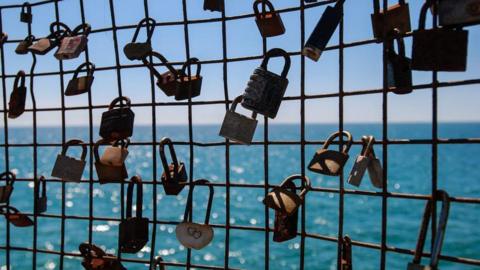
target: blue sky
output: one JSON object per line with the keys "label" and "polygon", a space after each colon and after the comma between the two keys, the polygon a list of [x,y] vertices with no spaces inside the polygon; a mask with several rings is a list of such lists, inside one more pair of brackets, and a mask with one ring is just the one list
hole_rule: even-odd
{"label": "blue sky", "polygon": [[[364,46],[344,49],[344,91],[351,91],[382,88],[382,44],[371,44]],[[439,121],[478,121],[480,109],[478,103],[480,96],[476,85],[444,88],[439,90]],[[389,94],[389,122],[431,122],[431,90],[421,90],[405,96]],[[262,40],[253,17],[227,22],[227,55],[231,58],[262,54]],[[338,51],[326,51],[318,63],[306,59],[306,94],[338,93]],[[189,25],[190,55],[203,60],[222,59],[222,30],[220,22]],[[345,4],[345,33],[344,42],[348,43],[372,38],[370,17],[373,7],[371,0],[347,0]],[[346,122],[382,122],[382,94],[345,97],[344,109]],[[183,26],[157,26],[152,41],[153,48],[171,61],[185,61],[185,51]],[[122,87],[125,94],[135,103],[151,102],[149,73],[147,67],[122,70]],[[478,26],[470,26],[468,66],[467,72],[439,73],[439,81],[455,81],[480,78],[480,30]],[[300,11],[280,14],[287,30],[284,35],[267,39],[268,48],[280,47],[290,52],[301,50],[300,37]],[[115,65],[112,32],[92,33],[89,37],[90,60],[98,67]],[[201,95],[193,100],[200,101],[224,99],[222,64],[207,64],[202,66],[203,86]],[[56,75],[35,77],[35,90],[38,107],[59,107],[61,98],[60,77]],[[306,100],[306,121],[317,123],[338,123],[338,98]],[[260,65],[260,60],[228,63],[228,83],[230,99],[242,93],[254,68]],[[116,72],[112,71],[96,71],[92,94],[93,105],[105,105],[117,96]],[[158,22],[181,21],[183,17],[181,0],[149,0],[150,16]],[[84,0],[86,19],[93,29],[111,27],[109,0]],[[114,1],[117,26],[136,24],[144,17],[143,0]],[[3,29],[12,41],[22,39],[27,35],[27,25],[19,22],[20,8],[2,10]],[[49,24],[55,20],[54,4],[33,7],[33,34],[39,38],[48,34]],[[193,124],[221,123],[225,109],[224,105],[200,105],[193,108]],[[157,123],[162,124],[188,124],[186,106],[164,106],[157,108]],[[17,44],[7,43],[5,47],[6,74],[12,75],[21,69],[29,71],[32,59],[30,55],[20,56],[13,53]],[[65,0],[59,3],[61,21],[73,28],[81,23],[79,0]],[[277,117],[269,123],[292,123],[300,121],[300,101],[284,101]],[[300,56],[294,56],[288,77],[290,83],[285,96],[297,96],[300,92]],[[199,19],[219,17],[221,13],[203,11],[203,0],[188,0],[188,19]],[[226,16],[232,16],[252,13],[252,1],[238,0],[226,0]],[[58,71],[58,63],[51,52],[47,55],[38,57],[36,72]],[[131,40],[134,29],[118,30],[121,64],[140,64],[140,61],[129,61],[122,53],[123,46]],[[305,10],[307,38],[324,10],[324,6]],[[66,112],[66,125],[80,125],[88,123],[88,112],[77,110]],[[61,125],[61,112],[39,112],[38,125]],[[146,106],[135,110],[137,124],[151,124],[151,109]],[[412,28],[417,28],[420,6],[424,1],[417,0],[410,3]],[[87,95],[65,98],[66,106],[83,106],[88,104]],[[9,119],[9,125],[31,126],[32,114],[26,113],[17,119]],[[414,84],[431,82],[431,72],[413,72]],[[272,0],[273,5],[278,9],[298,6],[299,0]],[[73,70],[85,60],[83,53],[78,59],[64,61],[64,69]],[[166,97],[157,87],[155,96],[158,102],[174,101],[173,97]],[[273,71],[280,72],[282,61],[274,60],[271,66]],[[98,125],[103,110],[94,110],[94,124]],[[12,91],[13,77],[7,80],[7,96]],[[23,1],[3,0],[2,5],[23,3]],[[411,38],[406,38],[407,56],[411,51]],[[338,44],[338,30],[328,45]],[[72,75],[68,74],[64,78],[65,86]],[[26,107],[32,107],[29,100]],[[248,114],[243,108],[239,111]],[[142,32],[140,39],[145,38]]]}

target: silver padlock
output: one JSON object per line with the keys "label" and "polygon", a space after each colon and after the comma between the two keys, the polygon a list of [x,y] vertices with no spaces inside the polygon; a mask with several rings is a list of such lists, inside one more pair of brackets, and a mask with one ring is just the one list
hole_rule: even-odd
{"label": "silver padlock", "polygon": [[64,37],[61,41],[61,43],[56,53],[55,52],[55,57],[59,60],[73,59],[79,57],[80,53],[84,51],[87,45],[88,40],[87,36],[90,34],[91,28],[89,24],[81,24],[74,29],[71,36]]}
{"label": "silver padlock", "polygon": [[373,146],[372,147],[370,159],[370,162],[368,167],[368,171],[369,177],[373,186],[377,188],[382,189],[383,187],[383,169],[380,161],[375,154],[375,152]]}
{"label": "silver padlock", "polygon": [[[370,163],[370,152],[373,146],[374,141],[373,136],[363,136],[362,141],[363,145],[361,153],[357,157],[348,179],[348,183],[355,186],[360,186],[364,174],[368,167]],[[365,139],[369,140],[365,143]]]}
{"label": "silver padlock", "polygon": [[440,0],[439,3],[438,14],[439,12],[439,24],[442,26],[464,26],[478,24],[480,23],[480,0]]}
{"label": "silver padlock", "polygon": [[[83,141],[76,139],[68,141],[63,147],[62,152],[59,156],[58,154],[51,176],[55,177],[60,178],[65,181],[80,182],[86,163],[85,161],[87,153],[87,147],[83,143]],[[68,147],[74,145],[82,145],[82,154],[80,160],[67,156],[66,154]]]}
{"label": "silver padlock", "polygon": [[100,163],[111,166],[123,166],[126,159],[129,153],[128,148],[130,142],[129,138],[125,140],[121,140],[117,141],[111,146],[106,147],[105,150],[100,159]]}
{"label": "silver padlock", "polygon": [[251,144],[255,131],[258,122],[256,119],[257,113],[253,112],[251,118],[235,112],[237,105],[243,100],[243,96],[237,96],[233,101],[230,109],[226,113],[219,135],[233,141],[248,145]]}

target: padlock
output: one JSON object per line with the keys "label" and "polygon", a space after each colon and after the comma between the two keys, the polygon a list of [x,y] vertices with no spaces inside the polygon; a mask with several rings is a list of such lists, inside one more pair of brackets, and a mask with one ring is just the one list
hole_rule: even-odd
{"label": "padlock", "polygon": [[[285,33],[285,28],[282,20],[279,13],[275,11],[275,10],[272,4],[269,0],[256,0],[253,5],[253,9],[255,14],[255,21],[262,36],[263,37],[271,37],[281,35]],[[261,13],[259,9],[259,5],[262,5],[262,12]],[[265,8],[263,8],[263,5],[265,5]]]}
{"label": "padlock", "polygon": [[[369,157],[370,161],[367,170],[368,168],[368,174],[371,182],[374,187],[381,189],[383,188],[383,170],[382,165],[375,153],[373,146],[372,146]],[[364,140],[364,143],[367,143],[368,138],[364,139],[363,137],[362,140]]]}
{"label": "padlock", "polygon": [[427,11],[431,5],[427,1],[422,7],[420,16],[419,29],[413,32],[412,61],[412,69],[416,70],[431,71],[465,71],[467,63],[468,37],[468,31],[459,28],[455,29],[439,28],[426,30],[425,27]]}
{"label": "padlock", "polygon": [[[179,80],[177,80],[180,71],[173,68],[173,67],[167,60],[164,56],[157,52],[152,51],[152,52],[146,55],[142,60],[145,65],[149,68],[157,80],[157,86],[168,96],[174,96],[177,92],[178,87],[179,89]],[[161,63],[167,67],[168,71],[161,74],[156,70],[153,64],[148,61],[149,56],[157,58],[161,61]]]}
{"label": "padlock", "polygon": [[77,58],[85,49],[87,45],[88,41],[88,36],[91,30],[91,26],[88,24],[81,24],[75,28],[72,32],[71,36],[64,37],[61,42],[60,46],[54,56],[59,60],[64,60]]}
{"label": "padlock", "polygon": [[20,55],[23,55],[28,53],[29,52],[28,48],[32,45],[34,40],[35,40],[35,36],[31,35],[28,35],[23,41],[19,42],[15,50],[16,53]]}
{"label": "padlock", "polygon": [[[282,242],[290,240],[297,236],[298,222],[298,210],[293,213],[294,214],[288,215],[283,212],[279,211],[275,211],[274,229],[273,240],[275,242]],[[293,181],[289,181],[284,184],[282,188],[294,194],[296,193],[296,187]]]}
{"label": "padlock", "polygon": [[[127,253],[138,253],[145,245],[149,239],[148,233],[149,231],[149,219],[142,217],[143,199],[143,185],[140,176],[133,176],[129,184],[128,183],[127,194],[126,219],[122,220],[119,226],[119,232],[120,236],[119,239],[121,251]],[[132,218],[132,206],[133,190],[136,184],[136,216]]]}
{"label": "padlock", "polygon": [[[150,270],[166,270],[166,266],[164,264],[162,257],[158,256],[158,258],[157,256],[153,262],[152,262],[150,266]],[[156,267],[158,266],[159,268]]]}
{"label": "padlock", "polygon": [[[47,209],[47,205],[46,184],[46,180],[44,176],[40,176],[39,179],[35,178],[34,188],[35,200],[35,214],[40,214],[46,211]],[[41,188],[41,193],[40,191]]]}
{"label": "padlock", "polygon": [[93,244],[85,243],[79,244],[79,250],[83,259],[81,265],[87,270],[126,270],[118,259],[118,258],[111,254],[108,254],[99,247]]}
{"label": "padlock", "polygon": [[[138,24],[135,31],[133,38],[131,42],[125,45],[124,49],[124,53],[129,60],[141,60],[152,51],[151,43],[151,39],[156,25],[156,21],[151,18],[143,18]],[[147,40],[144,42],[137,42],[137,38],[141,27],[145,25],[147,29]]]}
{"label": "padlock", "polygon": [[[213,228],[209,224],[210,216],[214,193],[214,189],[208,180],[202,179],[193,182],[190,188],[187,201],[186,208],[184,214],[183,221],[176,226],[176,235],[177,239],[184,247],[199,250],[208,245],[212,240],[214,236]],[[193,192],[196,185],[208,185],[209,191],[209,197],[206,212],[205,220],[203,224],[197,223],[190,221],[192,216],[193,207],[192,203],[193,197]]]}
{"label": "padlock", "polygon": [[343,4],[346,0],[338,0],[333,7],[327,6],[322,16],[312,32],[303,49],[302,54],[307,57],[316,62],[318,61],[321,55],[325,49],[329,41],[333,35],[343,16]]}
{"label": "padlock", "polygon": [[16,179],[16,175],[14,173],[10,172],[5,172],[1,174],[0,175],[0,180],[5,180],[5,185],[1,186],[0,187],[0,203],[8,203],[14,188],[14,183]]}
{"label": "padlock", "polygon": [[2,214],[6,217],[7,221],[13,224],[14,226],[19,227],[26,227],[33,226],[34,222],[26,215],[22,213],[17,209],[11,206],[3,205],[4,206],[0,206],[0,214]]}
{"label": "padlock", "polygon": [[[311,188],[311,184],[309,178],[305,176],[297,175],[293,175],[288,177],[283,181],[279,187],[274,187],[266,196],[263,201],[266,206],[287,215],[291,215],[295,213],[298,209],[304,202],[305,196]],[[289,182],[296,180],[296,179],[300,179],[303,184],[303,188],[299,195],[294,192],[292,192],[285,188],[285,185]]]}
{"label": "padlock", "polygon": [[221,12],[224,11],[224,0],[204,0],[204,4],[203,8],[204,10],[217,11]]}
{"label": "padlock", "polygon": [[45,55],[60,44],[64,37],[71,35],[71,31],[69,27],[63,23],[59,22],[53,22],[50,26],[50,33],[47,37],[39,39],[38,41],[34,43],[28,48],[30,52],[39,55]]}
{"label": "padlock", "polygon": [[[25,112],[25,108],[27,89],[25,85],[25,78],[26,74],[22,69],[17,74],[15,78],[13,90],[10,96],[9,105],[8,116],[10,119],[14,119],[20,116]],[[19,84],[20,81],[20,86]]]}
{"label": "padlock", "polygon": [[358,155],[350,173],[348,180],[348,183],[357,187],[359,187],[361,183],[363,177],[370,163],[370,153],[373,148],[374,138],[373,136],[365,136],[362,138],[363,146],[360,155]]}
{"label": "padlock", "polygon": [[[322,174],[327,175],[333,176],[337,176],[341,173],[343,168],[349,157],[348,153],[353,141],[352,135],[346,131],[341,132],[343,133],[337,132],[333,133],[324,144],[322,148],[316,151],[315,155],[310,162],[308,168],[311,171]],[[344,141],[344,145],[341,151],[329,150],[328,148],[335,138],[339,137],[341,136],[346,137],[348,141]]]}
{"label": "padlock", "polygon": [[438,3],[439,24],[445,27],[454,26],[465,26],[472,25],[480,23],[480,0],[440,0]]}
{"label": "padlock", "polygon": [[[175,100],[186,100],[200,95],[203,78],[200,74],[201,72],[201,65],[197,58],[191,58],[186,62],[185,62],[177,78],[177,89],[175,95]],[[190,73],[187,75],[188,72],[191,72],[191,68],[192,64],[197,64],[196,75],[192,76]]]}
{"label": "padlock", "polygon": [[[73,139],[65,143],[62,149],[62,154],[58,155],[53,169],[51,175],[51,176],[55,177],[60,178],[65,181],[80,182],[86,163],[87,148],[83,141],[77,139]],[[66,155],[68,148],[74,145],[81,145],[82,149],[81,159],[80,160],[70,157]]]}
{"label": "padlock", "polygon": [[252,141],[258,121],[256,119],[257,113],[253,112],[251,118],[235,112],[238,103],[239,103],[243,100],[243,96],[238,96],[233,101],[230,109],[226,113],[220,130],[219,135],[235,142],[238,142],[243,144],[250,145]]}
{"label": "padlock", "polygon": [[[65,91],[65,96],[71,96],[78,95],[89,92],[93,83],[94,79],[95,65],[90,62],[86,62],[78,66],[74,73],[72,78],[69,82]],[[86,76],[77,77],[81,71],[85,67],[87,72]]]}
{"label": "padlock", "polygon": [[32,17],[31,7],[30,3],[26,2],[24,2],[21,9],[20,17],[20,21],[28,24],[32,23]]}
{"label": "padlock", "polygon": [[396,37],[398,51],[398,55],[395,51],[394,46],[394,41],[392,40],[386,41],[388,42],[387,61],[387,79],[388,87],[396,94],[407,94],[413,92],[412,85],[412,78],[411,63],[411,59],[407,58],[405,52],[405,47],[403,38],[400,36]]}
{"label": "padlock", "polygon": [[[287,52],[279,48],[275,48],[268,51],[262,62],[261,66],[255,69],[254,73],[251,76],[243,96],[242,106],[250,110],[273,119],[277,114],[289,82],[287,78],[287,75],[290,68],[290,57]],[[286,60],[281,75],[278,75],[266,69],[271,57],[276,57],[281,56]]]}
{"label": "padlock", "polygon": [[[120,96],[122,97],[115,98],[111,103],[108,110],[102,114],[100,129],[99,135],[108,141],[111,141],[125,139],[132,136],[133,132],[135,113],[130,109],[131,102],[128,97]],[[115,108],[118,104],[119,108]]]}
{"label": "padlock", "polygon": [[111,146],[106,147],[106,148],[100,159],[101,163],[104,164],[111,166],[123,166],[127,157],[129,153],[128,148],[130,142],[129,138],[124,140],[119,140],[117,141]]}
{"label": "padlock", "polygon": [[0,46],[4,44],[8,39],[8,35],[5,33],[1,33],[0,40]]}
{"label": "padlock", "polygon": [[128,173],[125,164],[123,163],[119,166],[115,166],[101,161],[98,148],[102,145],[108,142],[104,139],[100,139],[100,140],[96,142],[93,148],[95,160],[95,166],[98,177],[100,184],[116,183],[120,183],[124,181],[124,179],[128,178]]}
{"label": "padlock", "polygon": [[[160,156],[161,160],[164,171],[161,176],[161,180],[166,194],[169,195],[178,195],[184,188],[188,178],[185,166],[183,162],[178,162],[172,141],[168,138],[163,137],[160,143],[160,148],[159,146]],[[165,145],[167,145],[169,149],[172,160],[172,163],[168,164],[165,154]]]}
{"label": "padlock", "polygon": [[409,8],[409,4],[404,0],[398,0],[398,4],[388,7],[386,11],[380,9],[380,0],[374,0],[374,12],[371,16],[372,26],[373,30],[373,34],[376,39],[382,39],[391,37],[397,35],[397,30],[400,35],[402,35],[411,31],[410,15]]}
{"label": "padlock", "polygon": [[341,265],[340,269],[343,270],[351,270],[353,269],[352,258],[352,247],[351,238],[347,235],[343,237],[342,242],[341,255],[342,253],[341,260]]}

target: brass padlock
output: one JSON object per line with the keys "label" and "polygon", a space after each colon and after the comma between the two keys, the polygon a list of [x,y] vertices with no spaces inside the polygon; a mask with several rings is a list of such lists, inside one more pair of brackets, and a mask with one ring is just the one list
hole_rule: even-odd
{"label": "brass padlock", "polygon": [[[47,211],[47,205],[46,184],[46,180],[44,176],[40,176],[37,180],[37,178],[34,179],[34,184],[35,204],[35,212],[36,214],[40,214]],[[41,188],[41,193],[40,191]]]}
{"label": "brass padlock", "polygon": [[28,35],[23,41],[19,42],[15,50],[16,53],[20,55],[23,55],[28,53],[29,52],[28,48],[32,45],[34,40],[35,40],[35,36],[31,35]]}
{"label": "brass padlock", "polygon": [[[26,100],[27,89],[25,85],[25,79],[26,73],[22,70],[20,70],[15,77],[14,86],[13,90],[10,96],[9,104],[8,117],[14,119],[20,116],[24,113]],[[20,86],[19,84],[20,81]]]}
{"label": "brass padlock", "polygon": [[135,113],[130,109],[131,102],[129,98],[124,96],[120,96],[122,97],[115,98],[111,103],[107,111],[102,114],[101,123],[99,133],[101,137],[108,141],[112,141],[124,139],[131,137],[133,133],[134,121]]}
{"label": "brass padlock", "polygon": [[[179,89],[179,83],[178,76],[180,71],[173,68],[173,67],[167,60],[164,56],[157,52],[152,51],[152,52],[146,55],[142,60],[145,65],[149,68],[157,80],[157,86],[168,96],[174,96],[177,92],[178,87]],[[149,56],[159,59],[164,66],[169,70],[161,74],[156,70],[153,64],[148,61]]]}
{"label": "brass padlock", "polygon": [[[172,141],[168,138],[164,137],[160,142],[159,152],[162,164],[164,171],[161,176],[161,180],[166,194],[169,195],[178,195],[183,189],[188,179],[188,177],[185,166],[183,162],[178,163]],[[165,154],[165,145],[167,145],[169,149],[172,161],[172,163],[168,164]]]}
{"label": "brass padlock", "polygon": [[[150,270],[166,270],[166,266],[164,264],[162,257],[158,256],[159,257],[156,257],[154,261],[150,264]],[[158,266],[159,268],[156,267]]]}
{"label": "brass padlock", "polygon": [[440,0],[438,3],[439,24],[444,27],[453,26],[455,27],[472,25],[480,23],[480,0]]}
{"label": "brass padlock", "polygon": [[[51,176],[55,177],[60,178],[65,181],[80,182],[86,163],[85,161],[87,153],[87,147],[82,141],[77,139],[73,139],[65,143],[65,145],[63,146],[61,154],[57,156],[56,162],[52,171]],[[66,155],[69,146],[73,146],[76,145],[80,145],[82,148],[82,152],[80,160],[70,157]]]}
{"label": "brass padlock", "polygon": [[[74,73],[72,78],[69,82],[65,91],[65,96],[71,96],[78,95],[89,92],[94,81],[94,77],[95,65],[90,62],[86,62],[77,67]],[[81,71],[85,67],[87,72],[86,76],[77,77]]]}
{"label": "brass padlock", "polygon": [[416,70],[431,71],[465,71],[467,63],[468,37],[468,31],[460,29],[450,29],[444,28],[430,29],[426,30],[425,27],[427,11],[431,5],[427,1],[422,7],[420,16],[419,29],[413,32],[412,61],[412,69]]}
{"label": "brass padlock", "polygon": [[[253,9],[255,14],[255,21],[262,36],[265,37],[271,37],[281,35],[285,33],[285,28],[282,20],[279,13],[275,11],[275,10],[272,4],[269,0],[256,0],[253,5]],[[259,5],[262,5],[262,13],[259,9]]]}
{"label": "brass padlock", "polygon": [[388,41],[387,62],[387,81],[389,89],[391,89],[393,93],[398,94],[407,94],[413,92],[412,83],[411,58],[406,57],[405,48],[403,37],[398,36],[396,39],[398,49],[398,53],[395,52],[393,39]]}
{"label": "brass padlock", "polygon": [[365,136],[362,138],[363,146],[360,155],[358,155],[350,173],[348,180],[348,183],[357,187],[359,187],[361,183],[363,177],[370,163],[370,158],[373,147],[374,140],[373,136]]}
{"label": "brass padlock", "polygon": [[[190,98],[196,97],[200,95],[203,78],[200,74],[201,72],[201,65],[197,58],[191,58],[186,62],[185,62],[177,78],[177,90],[175,94],[175,100],[186,100]],[[196,75],[192,76],[191,73],[191,66],[195,63],[197,67],[196,71]]]}
{"label": "brass padlock", "polygon": [[[273,240],[275,242],[282,242],[290,240],[297,236],[298,222],[298,210],[293,213],[293,214],[289,215],[283,212],[279,211],[275,211],[274,229]],[[284,189],[292,193],[292,194],[296,194],[296,187],[294,181],[288,181],[281,187]]]}
{"label": "brass padlock", "polygon": [[[135,253],[140,251],[146,244],[149,238],[148,232],[149,232],[149,219],[142,217],[143,199],[143,185],[140,176],[133,176],[129,184],[128,183],[127,194],[126,219],[122,220],[119,226],[119,233],[120,235],[119,240],[121,251],[127,253]],[[132,209],[133,189],[136,184],[136,216],[132,218]]]}
{"label": "brass padlock", "polygon": [[[349,157],[348,153],[353,141],[352,135],[346,131],[341,132],[343,133],[337,132],[333,133],[324,144],[322,148],[317,151],[312,159],[309,164],[308,169],[311,171],[322,174],[333,176],[337,176],[341,173],[343,168]],[[335,138],[339,138],[341,136],[348,138],[344,143],[345,144],[342,149],[342,151],[329,150],[328,148]]]}
{"label": "brass padlock", "polygon": [[16,179],[16,175],[14,173],[10,172],[5,172],[1,174],[0,175],[0,180],[5,180],[5,185],[1,186],[0,187],[0,203],[8,203],[14,188],[13,186]]}
{"label": "brass padlock", "polygon": [[83,259],[81,265],[87,270],[126,270],[118,259],[118,258],[111,254],[108,254],[99,247],[93,244],[85,243],[79,244],[79,250]]}
{"label": "brass padlock", "polygon": [[[98,177],[100,184],[116,183],[120,183],[124,181],[124,179],[128,178],[128,173],[125,164],[123,163],[119,166],[112,165],[108,163],[103,163],[100,158],[99,149],[100,145],[107,144],[105,143],[109,142],[104,139],[100,139],[100,140],[96,142],[93,148],[95,160],[95,166]],[[120,143],[119,141],[115,143]]]}
{"label": "brass padlock", "polygon": [[32,17],[31,7],[30,3],[26,2],[24,2],[21,9],[20,17],[20,21],[28,24],[32,23]]}
{"label": "brass padlock", "polygon": [[[279,187],[274,187],[267,195],[264,199],[263,202],[266,206],[287,215],[291,215],[295,213],[298,209],[304,202],[305,196],[311,188],[311,184],[309,178],[305,176],[297,175],[293,175],[288,177],[283,181]],[[292,192],[285,188],[285,185],[289,182],[296,180],[297,179],[301,180],[303,184],[303,188],[299,195],[294,192]]]}
{"label": "brass padlock", "polygon": [[[290,57],[287,52],[278,48],[274,48],[267,52],[260,67],[256,68],[254,72],[251,76],[243,96],[242,106],[250,110],[273,119],[277,114],[289,82],[287,78],[287,75],[290,68]],[[278,57],[279,55],[285,59],[285,63],[281,75],[277,75],[266,68],[271,57]]]}
{"label": "brass padlock", "polygon": [[[176,226],[176,235],[177,239],[184,247],[199,250],[208,245],[212,240],[214,236],[213,228],[209,224],[210,216],[214,193],[214,189],[208,180],[202,179],[193,182],[190,188],[187,201],[186,208],[184,214],[183,221]],[[197,223],[190,221],[192,216],[193,206],[192,199],[193,201],[193,192],[196,185],[208,185],[209,191],[209,197],[206,212],[205,220],[203,224]]]}
{"label": "brass padlock", "polygon": [[14,226],[19,227],[24,227],[33,226],[34,222],[26,215],[22,213],[17,209],[11,206],[3,205],[1,206],[0,207],[0,214],[4,215],[8,222],[12,223]]}
{"label": "brass padlock", "polygon": [[410,15],[409,8],[409,4],[404,0],[398,0],[398,4],[388,7],[386,11],[380,9],[380,0],[374,0],[374,12],[371,16],[372,26],[373,30],[373,34],[376,39],[382,39],[390,37],[397,35],[397,30],[400,35],[402,35],[411,31]]}
{"label": "brass padlock", "polygon": [[39,39],[38,41],[34,43],[29,47],[29,51],[35,54],[40,55],[44,55],[51,51],[51,50],[59,45],[63,39],[63,38],[71,35],[71,31],[69,27],[63,23],[59,22],[53,22],[50,26],[50,33],[47,37]]}
{"label": "brass padlock", "polygon": [[100,161],[104,164],[111,166],[123,166],[127,157],[129,153],[128,148],[130,142],[129,138],[124,140],[120,140],[116,141],[112,146],[107,146],[103,154],[100,159]]}
{"label": "brass padlock", "polygon": [[342,242],[341,255],[342,253],[341,261],[341,265],[340,269],[343,270],[351,270],[353,269],[352,258],[352,245],[351,238],[347,235],[343,237]]}
{"label": "brass padlock", "polygon": [[[130,60],[141,60],[152,51],[151,43],[151,39],[156,25],[156,21],[151,18],[143,18],[138,24],[135,31],[133,38],[131,42],[125,45],[123,50],[126,57]],[[144,42],[137,42],[137,38],[141,27],[145,25],[147,29],[147,40]]]}
{"label": "brass padlock", "polygon": [[0,46],[4,44],[8,39],[8,35],[5,33],[1,33],[0,40]]}
{"label": "brass padlock", "polygon": [[220,130],[219,135],[230,140],[244,144],[248,145],[251,144],[255,131],[258,122],[256,119],[257,113],[253,112],[251,118],[235,112],[238,103],[239,103],[243,100],[243,96],[238,96],[233,101],[230,109],[226,113]]}
{"label": "brass padlock", "polygon": [[204,0],[204,4],[203,8],[204,10],[217,11],[221,12],[224,11],[224,0]]}
{"label": "brass padlock", "polygon": [[87,46],[88,40],[88,36],[91,30],[91,26],[88,24],[81,24],[75,28],[72,32],[71,36],[68,36],[63,38],[57,51],[54,56],[59,60],[64,60],[77,58],[85,49]]}

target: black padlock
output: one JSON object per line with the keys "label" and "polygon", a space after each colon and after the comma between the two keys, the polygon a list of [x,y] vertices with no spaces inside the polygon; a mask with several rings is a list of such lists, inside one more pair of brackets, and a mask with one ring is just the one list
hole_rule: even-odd
{"label": "black padlock", "polygon": [[[177,92],[178,87],[179,89],[179,84],[178,75],[180,71],[173,68],[173,67],[164,56],[157,52],[152,51],[152,52],[146,55],[142,60],[145,65],[149,68],[157,80],[157,86],[168,96],[174,96]],[[169,70],[161,74],[157,71],[152,63],[148,61],[149,56],[159,59],[164,66]]]}
{"label": "black padlock", "polygon": [[413,92],[412,86],[412,82],[411,59],[406,57],[405,48],[403,37],[399,36],[396,39],[398,49],[398,53],[395,52],[394,45],[394,41],[392,40],[387,41],[388,43],[387,50],[387,79],[388,87],[396,94],[407,94]]}
{"label": "black padlock", "polygon": [[[200,75],[201,71],[201,65],[197,58],[191,58],[186,62],[185,62],[177,78],[177,89],[175,95],[175,100],[186,100],[200,95],[202,85],[203,77]],[[188,72],[191,72],[191,67],[195,63],[197,66],[196,75],[192,76],[190,73],[187,75]]]}
{"label": "black padlock", "polygon": [[352,256],[352,243],[351,238],[347,235],[345,236],[344,236],[342,240],[341,255],[341,265],[340,270],[351,270],[353,269]]}
{"label": "black padlock", "polygon": [[31,7],[30,3],[26,2],[24,2],[22,6],[21,12],[20,15],[20,21],[26,23],[32,23],[32,17]]}
{"label": "black padlock", "polygon": [[398,4],[388,7],[386,11],[380,9],[380,0],[374,0],[374,12],[371,16],[374,37],[378,39],[382,39],[386,37],[391,37],[397,35],[397,33],[403,34],[407,33],[411,31],[410,15],[408,2],[407,4],[405,0],[399,0]]}
{"label": "black padlock", "polygon": [[123,266],[118,258],[112,254],[108,254],[99,247],[93,244],[85,243],[79,244],[79,250],[83,259],[81,265],[87,270],[127,270]]}
{"label": "black padlock", "polygon": [[29,47],[29,51],[35,54],[40,55],[45,55],[60,44],[64,37],[71,35],[71,31],[69,27],[63,23],[59,22],[53,22],[50,26],[50,34],[46,37],[40,39]]}
{"label": "black padlock", "polygon": [[28,48],[32,45],[34,40],[35,40],[35,36],[31,35],[28,35],[23,41],[19,42],[15,50],[16,53],[20,55],[23,55],[28,53],[29,52]]}
{"label": "black padlock", "polygon": [[[256,68],[247,85],[242,103],[242,106],[250,110],[271,118],[275,118],[277,114],[289,82],[287,78],[287,75],[290,68],[290,57],[287,52],[278,48],[274,48],[267,52],[260,67]],[[279,75],[267,70],[268,63],[271,57],[276,57],[281,56],[286,60],[281,75]]]}
{"label": "black padlock", "polygon": [[412,61],[412,69],[416,70],[431,71],[465,71],[467,63],[468,37],[468,31],[459,28],[455,29],[440,28],[434,29],[425,29],[427,11],[430,7],[430,3],[426,2],[422,7],[420,16],[419,29],[413,32]]}
{"label": "black padlock", "polygon": [[8,35],[5,33],[1,33],[0,40],[0,46],[4,44],[8,39]]}
{"label": "black padlock", "polygon": [[[152,51],[152,48],[150,42],[156,25],[156,21],[151,18],[143,18],[138,24],[132,40],[131,42],[125,45],[124,49],[124,53],[129,60],[141,60],[148,54]],[[137,38],[141,27],[145,25],[147,28],[147,40],[144,42],[137,42]]]}
{"label": "black padlock", "polygon": [[[293,213],[294,214],[288,215],[280,211],[275,211],[274,229],[273,242],[282,242],[290,240],[297,236],[298,222],[298,210]],[[282,188],[287,190],[294,194],[296,193],[296,186],[293,181],[289,181],[283,184],[282,183]]]}
{"label": "black padlock", "polygon": [[[164,171],[161,176],[161,180],[166,194],[169,195],[178,195],[184,188],[188,178],[185,166],[183,162],[178,162],[172,141],[168,138],[163,137],[160,143],[159,151],[162,164]],[[172,161],[172,163],[168,164],[165,154],[165,145],[167,145],[169,149]]]}
{"label": "black padlock", "polygon": [[[128,183],[127,194],[126,219],[122,220],[119,227],[120,239],[119,239],[121,251],[127,253],[136,253],[142,249],[148,241],[149,222],[148,218],[142,217],[143,197],[143,185],[140,176],[133,176],[129,184]],[[136,202],[136,216],[132,218],[132,207],[133,189],[136,184],[137,191]]]}
{"label": "black padlock", "polygon": [[[90,91],[94,80],[95,65],[90,62],[86,62],[77,67],[72,78],[69,82],[65,91],[65,96],[70,96],[79,95]],[[82,70],[82,68],[86,68],[86,72],[87,72],[86,76],[77,77]]]}
{"label": "black padlock", "polygon": [[[100,145],[108,144],[108,141],[104,139],[99,139],[95,144],[93,148],[95,160],[95,167],[100,184],[116,183],[120,183],[124,181],[124,179],[128,178],[128,173],[126,167],[124,163],[120,166],[116,166],[102,162],[99,153],[99,149]],[[114,143],[118,144],[125,143],[128,147],[129,140],[126,140],[126,143],[120,140]]]}
{"label": "black padlock", "polygon": [[307,57],[314,61],[318,61],[322,53],[325,49],[329,41],[334,33],[342,18],[343,14],[343,4],[346,0],[338,0],[334,7],[328,6],[325,10],[322,16],[312,32],[303,49],[302,54]]}
{"label": "black padlock", "polygon": [[[282,20],[279,13],[275,11],[275,10],[272,4],[269,0],[256,0],[253,5],[253,9],[255,14],[256,19],[255,20],[257,25],[260,32],[263,37],[271,37],[281,35],[285,33],[285,28]],[[265,4],[265,12],[260,12],[259,5]],[[268,6],[268,12],[266,9]]]}
{"label": "black padlock", "polygon": [[[37,179],[35,179],[34,193],[35,195],[35,212],[36,214],[40,214],[46,211],[47,209],[47,205],[46,184],[46,180],[44,176],[41,176]],[[40,191],[41,188],[41,193]]]}
{"label": "black padlock", "polygon": [[203,8],[204,10],[217,11],[222,12],[224,9],[224,0],[204,0],[204,4]]}
{"label": "black padlock", "polygon": [[10,96],[9,104],[8,117],[14,119],[20,116],[24,113],[25,109],[26,97],[27,89],[25,85],[25,79],[26,73],[21,69],[16,75],[14,83],[13,90]]}
{"label": "black padlock", "polygon": [[0,175],[0,181],[5,180],[5,185],[1,186],[0,187],[0,203],[8,203],[9,200],[14,188],[14,183],[16,179],[16,175],[14,173],[10,172],[5,172],[1,174]]}
{"label": "black padlock", "polygon": [[[308,166],[308,170],[318,173],[326,175],[334,176],[338,176],[341,172],[349,157],[348,153],[350,149],[353,142],[353,138],[351,134],[346,131],[341,132],[343,133],[337,132],[333,133],[326,141],[321,149],[317,150]],[[337,151],[328,149],[330,145],[335,139],[341,136],[348,138],[344,143],[345,144],[341,151]]]}
{"label": "black padlock", "polygon": [[91,26],[88,24],[81,24],[72,31],[71,35],[63,38],[59,47],[56,53],[55,52],[55,57],[59,60],[64,60],[77,58],[85,49],[87,46],[88,40],[88,36],[91,30]]}
{"label": "black padlock", "polygon": [[442,26],[465,26],[479,24],[480,22],[480,0],[438,0],[438,8],[439,24]]}
{"label": "black padlock", "polygon": [[[111,141],[125,139],[129,137],[133,134],[134,118],[135,114],[130,107],[131,102],[129,98],[123,96],[117,98],[112,101],[110,105],[108,110],[102,114],[102,118],[100,128],[100,136],[108,141]],[[116,108],[117,104],[119,105],[119,108]]]}

